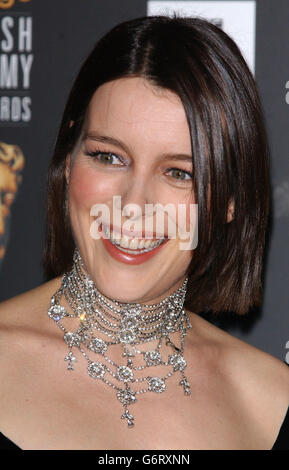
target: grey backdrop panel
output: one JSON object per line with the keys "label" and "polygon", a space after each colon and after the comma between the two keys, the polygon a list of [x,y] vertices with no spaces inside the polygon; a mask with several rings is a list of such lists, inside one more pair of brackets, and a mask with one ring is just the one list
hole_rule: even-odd
{"label": "grey backdrop panel", "polygon": [[[33,60],[30,90],[0,90],[0,96],[27,95],[31,97],[32,120],[27,123],[10,123],[0,122],[0,142],[21,146],[26,160],[22,183],[19,188],[9,221],[9,237],[6,254],[1,264],[0,281],[0,301],[39,285],[45,280],[40,263],[43,244],[44,226],[44,194],[46,174],[66,98],[80,64],[98,39],[113,26],[122,21],[146,14],[146,0],[108,0],[104,1],[88,0],[84,2],[77,0],[32,0],[25,3],[16,0],[10,9],[0,9],[0,17],[10,15],[15,18],[18,14],[31,16],[33,20]],[[265,260],[264,297],[263,307],[240,319],[231,314],[209,319],[238,337],[284,360],[287,352],[286,344],[289,340],[289,323],[288,319],[289,303],[289,265],[288,261],[289,197],[288,123],[289,105],[288,30],[289,2],[285,0],[258,0],[257,5],[256,32],[256,63],[255,74],[263,102],[271,150],[271,174],[273,193],[272,202],[273,206],[270,235]],[[0,42],[4,34],[0,28]]]}

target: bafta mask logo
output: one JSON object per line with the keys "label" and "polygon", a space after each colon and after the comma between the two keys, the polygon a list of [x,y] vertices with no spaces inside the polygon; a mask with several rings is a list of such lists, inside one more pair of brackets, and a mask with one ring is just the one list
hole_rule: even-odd
{"label": "bafta mask logo", "polygon": [[4,258],[9,237],[9,223],[11,212],[11,207],[16,196],[20,184],[22,180],[21,171],[23,170],[25,162],[24,156],[20,148],[16,145],[10,145],[0,141],[0,268],[3,258]]}
{"label": "bafta mask logo", "polygon": [[[14,6],[15,2],[15,0],[0,0],[0,9],[8,9]],[[30,1],[32,0],[17,0],[21,3],[25,3]]]}

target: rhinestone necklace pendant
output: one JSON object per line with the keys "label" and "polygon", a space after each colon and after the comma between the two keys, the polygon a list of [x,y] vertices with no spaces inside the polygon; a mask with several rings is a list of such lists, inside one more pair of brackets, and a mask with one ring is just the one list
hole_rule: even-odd
{"label": "rhinestone necklace pendant", "polygon": [[183,386],[184,391],[185,395],[190,395],[191,393],[190,385],[186,377],[184,375],[183,378],[179,383],[179,385]]}
{"label": "rhinestone necklace pendant", "polygon": [[[64,359],[67,364],[67,369],[72,372],[77,359],[73,352],[73,347],[81,354],[87,362],[87,373],[96,383],[100,380],[116,391],[116,397],[124,409],[121,419],[127,422],[128,428],[133,428],[135,419],[128,408],[138,401],[137,397],[146,392],[160,394],[167,391],[167,381],[173,374],[178,373],[182,376],[179,385],[183,388],[185,396],[191,394],[190,385],[184,371],[187,365],[184,355],[184,341],[187,329],[192,327],[183,307],[188,277],[183,285],[172,294],[156,304],[121,303],[113,299],[109,299],[99,292],[89,277],[79,254],[76,249],[74,256],[74,263],[71,271],[63,275],[61,287],[52,297],[48,315],[62,331],[64,341],[68,347],[68,352]],[[118,363],[111,359],[108,351],[116,345],[120,346],[122,350],[121,357],[126,359],[126,364]],[[60,322],[64,318],[78,318],[80,324],[76,331],[69,331]],[[178,347],[170,340],[170,333],[179,332],[182,346]],[[168,367],[169,371],[166,375],[160,377],[153,372],[156,366]],[[59,303],[63,294],[73,313],[70,313]],[[168,357],[162,348],[163,343],[173,350]],[[136,383],[146,383],[145,387],[135,390],[131,387]],[[141,360],[140,365],[134,366],[134,359],[138,356]],[[149,346],[155,341],[159,341],[157,346]],[[95,336],[95,332],[99,332],[99,337]],[[142,345],[148,345],[142,350]],[[148,368],[150,374],[145,373]]]}
{"label": "rhinestone necklace pendant", "polygon": [[74,370],[73,363],[78,361],[77,360],[75,356],[74,356],[71,350],[70,351],[67,356],[66,356],[64,360],[67,361],[67,370],[71,370],[70,371]]}
{"label": "rhinestone necklace pendant", "polygon": [[121,415],[121,419],[126,419],[127,421],[128,427],[130,427],[130,428],[134,426],[134,419],[133,415],[131,415],[127,409],[126,409],[124,414]]}

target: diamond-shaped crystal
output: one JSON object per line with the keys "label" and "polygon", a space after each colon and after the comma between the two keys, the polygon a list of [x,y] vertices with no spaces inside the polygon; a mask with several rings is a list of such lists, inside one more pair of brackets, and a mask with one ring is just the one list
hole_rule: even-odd
{"label": "diamond-shaped crystal", "polygon": [[170,319],[174,319],[176,315],[176,311],[174,305],[171,303],[170,302],[167,306],[166,312],[166,316],[170,318]]}
{"label": "diamond-shaped crystal", "polygon": [[81,341],[81,336],[76,333],[68,332],[64,335],[64,339],[66,343],[70,346],[79,346],[79,345]]}
{"label": "diamond-shaped crystal", "polygon": [[94,352],[103,354],[107,349],[107,346],[105,342],[101,339],[97,338],[93,338],[89,343],[88,348]]}
{"label": "diamond-shaped crystal", "polygon": [[134,417],[130,414],[128,410],[126,410],[124,414],[121,415],[121,419],[127,419],[128,428],[129,427],[133,427],[134,425],[133,420],[134,422]]}
{"label": "diamond-shaped crystal", "polygon": [[105,369],[104,365],[98,362],[91,362],[88,366],[88,373],[92,378],[96,379],[98,378],[102,378],[105,373]]}
{"label": "diamond-shaped crystal", "polygon": [[126,390],[121,390],[117,393],[117,397],[122,404],[126,406],[136,402],[135,392],[130,389],[124,389]]}
{"label": "diamond-shaped crystal", "polygon": [[63,306],[59,305],[52,305],[48,311],[48,314],[50,318],[57,322],[65,316],[67,315],[66,309]]}
{"label": "diamond-shaped crystal", "polygon": [[153,351],[147,351],[144,356],[144,358],[148,366],[150,366],[157,365],[161,363],[161,356],[159,352],[155,350],[151,350]]}
{"label": "diamond-shaped crystal", "polygon": [[121,321],[121,329],[128,330],[133,330],[136,328],[137,328],[139,322],[138,322],[137,318],[128,316],[125,316]]}
{"label": "diamond-shaped crystal", "polygon": [[134,342],[136,338],[136,334],[135,333],[132,329],[124,329],[120,331],[119,336],[119,340],[123,343],[130,343]]}
{"label": "diamond-shaped crystal", "polygon": [[117,369],[117,378],[122,381],[124,382],[128,382],[133,380],[134,376],[132,369],[126,366],[119,366]]}
{"label": "diamond-shaped crystal", "polygon": [[122,314],[125,316],[132,317],[136,317],[140,315],[141,311],[141,307],[139,306],[134,306],[132,307],[126,307],[122,310]]}
{"label": "diamond-shaped crystal", "polygon": [[168,361],[174,368],[174,370],[178,370],[182,371],[186,366],[186,361],[183,356],[182,356],[179,354],[175,354],[170,356],[169,357],[169,361]]}
{"label": "diamond-shaped crystal", "polygon": [[162,379],[158,377],[152,377],[151,379],[150,377],[148,381],[149,385],[149,390],[155,392],[159,393],[164,392],[166,388],[165,381]]}
{"label": "diamond-shaped crystal", "polygon": [[191,394],[190,385],[185,377],[178,383],[183,386],[184,391],[185,395],[189,395]]}
{"label": "diamond-shaped crystal", "polygon": [[86,277],[84,282],[85,282],[86,287],[90,289],[93,289],[94,285],[93,281]]}
{"label": "diamond-shaped crystal", "polygon": [[77,362],[77,360],[75,356],[73,354],[71,350],[67,356],[66,356],[64,360],[66,361],[70,361]]}

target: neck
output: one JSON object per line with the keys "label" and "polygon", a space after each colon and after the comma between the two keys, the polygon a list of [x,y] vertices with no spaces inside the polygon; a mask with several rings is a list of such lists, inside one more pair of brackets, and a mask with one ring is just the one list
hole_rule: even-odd
{"label": "neck", "polygon": [[[107,297],[98,291],[94,284],[87,274],[79,253],[75,252],[74,265],[70,272],[64,274],[61,287],[53,296],[48,314],[58,325],[64,333],[64,339],[69,349],[66,359],[69,370],[74,370],[75,355],[73,350],[77,349],[88,362],[87,371],[92,378],[102,380],[108,385],[118,390],[118,398],[126,410],[122,418],[127,419],[128,425],[133,426],[133,418],[127,410],[127,406],[135,401],[135,395],[149,391],[160,393],[166,389],[166,380],[177,371],[181,372],[182,380],[178,383],[183,386],[185,394],[190,394],[189,385],[183,371],[186,366],[186,361],[183,356],[185,339],[187,329],[191,327],[188,317],[183,307],[186,291],[187,277],[179,288],[159,301],[152,303],[123,303]],[[78,324],[77,330],[73,333],[65,327],[62,321],[69,322],[73,318]],[[139,374],[148,368],[153,369],[154,377]],[[108,349],[114,348],[113,359],[109,358]],[[61,304],[62,296],[65,300],[69,309]],[[172,371],[163,375],[168,366]],[[160,376],[155,376],[155,371],[159,372]],[[147,388],[143,388],[143,383],[147,383]],[[133,392],[131,388],[133,384],[136,388]],[[73,313],[68,313],[71,308]],[[179,342],[174,341],[179,337]]]}
{"label": "neck", "polygon": [[167,298],[172,295],[178,291],[186,290],[188,279],[189,278],[184,275],[176,281],[174,285],[169,288],[153,298],[143,299],[125,302],[126,301],[120,301],[114,298],[108,296],[102,293],[95,285],[89,274],[87,269],[80,255],[78,250],[75,250],[74,257],[74,263],[73,268],[71,272],[75,271],[73,275],[78,276],[84,282],[88,285],[92,286],[96,293],[104,299],[112,304],[117,304],[123,307],[134,304],[140,306],[145,310],[146,306],[153,305],[163,302]]}

